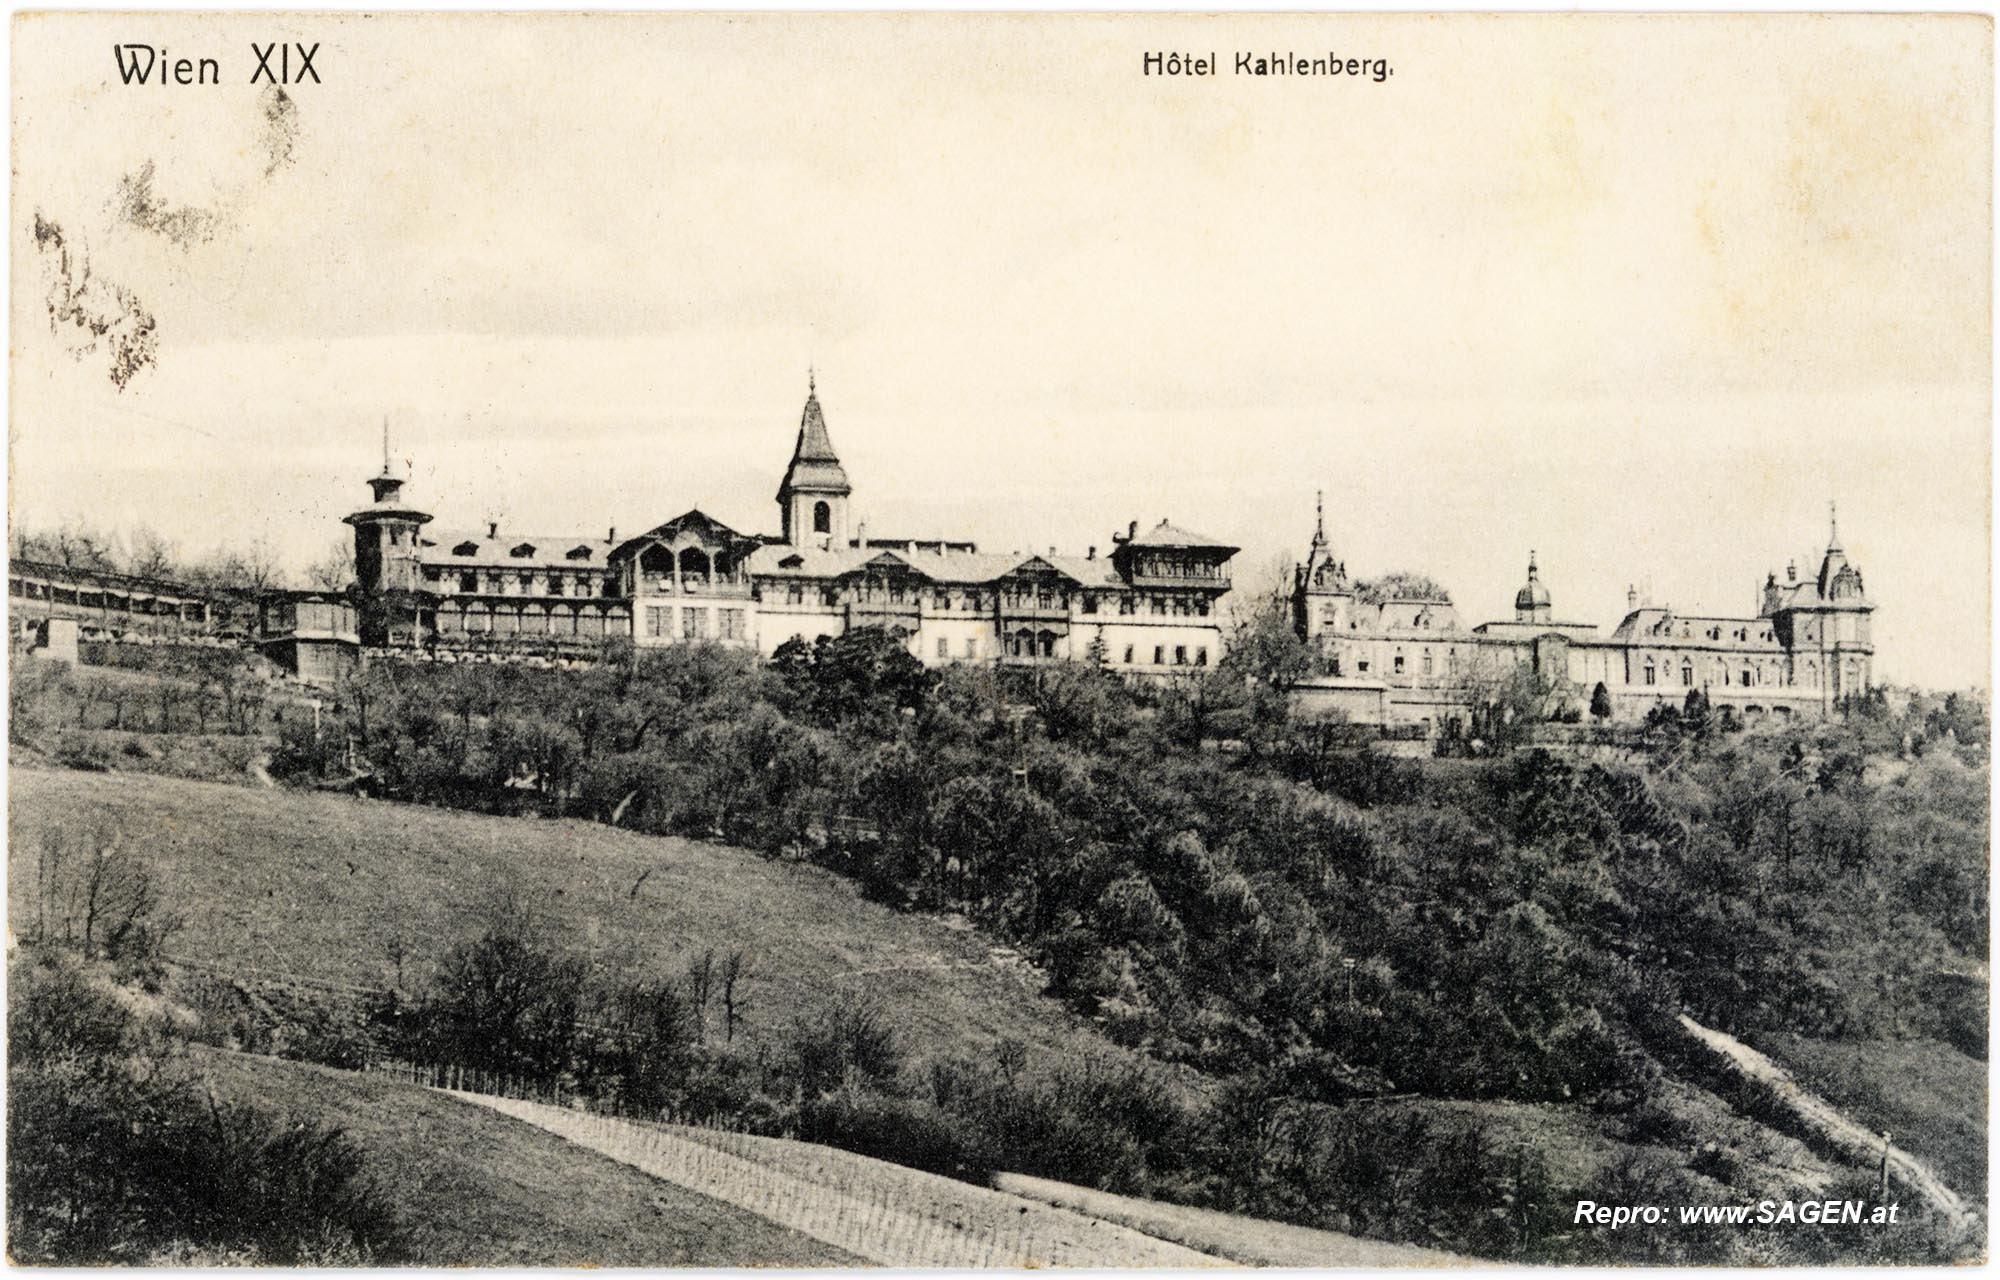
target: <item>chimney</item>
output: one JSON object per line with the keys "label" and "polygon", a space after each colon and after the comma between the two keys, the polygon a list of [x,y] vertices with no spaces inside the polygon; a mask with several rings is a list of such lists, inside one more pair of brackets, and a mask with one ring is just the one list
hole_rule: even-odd
{"label": "chimney", "polygon": [[1628,612],[1636,610],[1638,606],[1638,595],[1635,583],[1628,586],[1627,600]]}
{"label": "chimney", "polygon": [[615,544],[617,540],[616,535],[616,526],[608,526],[607,539],[607,543]]}
{"label": "chimney", "polygon": [[1787,582],[1797,582],[1797,571],[1796,560],[1788,562],[1786,573]]}
{"label": "chimney", "polygon": [[856,523],[855,545],[860,548],[867,549],[867,522],[863,520]]}
{"label": "chimney", "polygon": [[490,520],[488,538],[497,538],[497,520]]}
{"label": "chimney", "polygon": [[1095,561],[1097,550],[1096,545],[1092,545],[1088,547],[1086,559]]}

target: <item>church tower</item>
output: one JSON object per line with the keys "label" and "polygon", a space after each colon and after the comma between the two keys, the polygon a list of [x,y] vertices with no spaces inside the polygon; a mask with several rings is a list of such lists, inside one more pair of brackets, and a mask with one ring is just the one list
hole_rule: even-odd
{"label": "church tower", "polygon": [[831,443],[816,392],[816,379],[809,373],[809,391],[792,459],[777,494],[781,515],[783,541],[790,545],[840,549],[848,546],[850,483]]}
{"label": "church tower", "polygon": [[1346,615],[1354,595],[1343,564],[1332,556],[1324,525],[1323,497],[1323,493],[1316,496],[1315,530],[1306,561],[1296,568],[1293,601],[1294,627],[1301,638],[1316,646],[1321,636],[1330,632],[1337,634],[1346,628]]}
{"label": "church tower", "polygon": [[[364,601],[361,618],[364,645],[389,643],[392,634],[413,627],[415,612],[407,601],[420,588],[419,531],[433,517],[415,508],[401,496],[405,480],[394,473],[388,445],[388,426],[385,418],[383,433],[383,465],[381,473],[368,481],[374,498],[371,504],[343,518],[353,528],[357,585]],[[400,607],[387,607],[391,599],[401,602]]]}

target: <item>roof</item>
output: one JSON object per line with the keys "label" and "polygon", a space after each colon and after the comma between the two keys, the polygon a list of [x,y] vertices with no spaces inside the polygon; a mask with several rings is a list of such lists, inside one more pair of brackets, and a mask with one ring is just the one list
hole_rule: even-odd
{"label": "roof", "polygon": [[657,540],[668,540],[685,530],[693,530],[710,541],[733,544],[740,553],[743,544],[762,545],[760,536],[744,534],[695,508],[646,532],[624,541],[607,553],[607,560],[621,560],[644,545]]}
{"label": "roof", "polygon": [[405,501],[386,499],[369,504],[342,518],[343,522],[353,524],[365,519],[395,516],[408,519],[420,524],[429,522],[433,517]]}
{"label": "roof", "polygon": [[942,584],[971,585],[995,582],[1019,570],[1044,566],[1087,587],[1112,587],[1125,585],[1110,560],[1071,556],[935,551],[906,552],[868,547],[815,548],[779,544],[762,546],[750,556],[749,573],[774,578],[828,579],[859,571],[872,564],[901,567],[927,580]]}
{"label": "roof", "polygon": [[1233,553],[1237,548],[1172,524],[1163,518],[1159,524],[1149,531],[1132,536],[1122,545],[1148,547],[1209,548],[1227,550]]}
{"label": "roof", "polygon": [[831,442],[815,390],[809,390],[793,455],[779,490],[779,497],[796,490],[845,494],[851,492],[851,486]]}
{"label": "roof", "polygon": [[[481,531],[435,529],[428,530],[420,541],[419,561],[426,566],[486,567],[496,569],[577,568],[602,568],[610,549],[603,538],[574,534],[534,535],[501,530],[497,534]],[[455,549],[470,542],[476,550],[470,555],[460,555]],[[569,553],[579,548],[588,553],[572,558]],[[516,556],[514,550],[530,547],[528,554]]]}
{"label": "roof", "polygon": [[1503,633],[1524,633],[1539,635],[1553,632],[1571,639],[1596,639],[1600,630],[1593,624],[1555,621],[1537,622],[1524,622],[1507,619],[1501,619],[1482,623],[1472,629],[1475,634],[1497,635]]}

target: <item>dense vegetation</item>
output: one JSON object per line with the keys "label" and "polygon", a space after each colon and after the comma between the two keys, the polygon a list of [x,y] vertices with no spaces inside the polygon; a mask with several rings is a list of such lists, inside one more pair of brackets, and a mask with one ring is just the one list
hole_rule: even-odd
{"label": "dense vegetation", "polygon": [[[1350,726],[1295,716],[1276,690],[1307,664],[1284,628],[1253,623],[1225,666],[1196,683],[1129,687],[1081,663],[1016,672],[928,670],[874,631],[785,647],[770,665],[712,646],[618,653],[592,670],[376,663],[323,718],[283,716],[271,774],[493,814],[549,814],[737,844],[834,868],[895,908],[960,913],[1029,956],[1055,996],[1097,1023],[1127,1054],[1032,1067],[1015,1047],[973,1061],[903,1043],[867,1000],[835,1000],[776,1035],[737,1036],[741,956],[708,953],[683,973],[597,971],[516,901],[466,934],[427,985],[374,1003],[365,1022],[308,1038],[308,1056],[347,1065],[377,1051],[551,1083],[623,1112],[715,1117],[972,1176],[1000,1168],[1509,1258],[1703,1260],[1853,1258],[1855,1246],[1798,1235],[1568,1231],[1574,1199],[1705,1202],[1772,1192],[1770,1165],[1713,1148],[1683,1083],[1716,1084],[1673,1025],[1680,1012],[1737,1034],[1852,1040],[1937,1038],[1984,1057],[1984,991],[1955,976],[1986,957],[1986,711],[1975,699],[1874,696],[1835,721],[1748,735],[1694,698],[1587,752],[1536,749],[1536,723],[1572,710],[1526,684],[1437,761],[1371,755]],[[1575,1107],[1648,1155],[1583,1185],[1550,1147],[1396,1099]],[[54,671],[16,701],[16,724],[96,725],[105,707]],[[1906,1231],[1883,1256],[1949,1256],[1931,1234]],[[149,673],[222,691],[210,671]]]}
{"label": "dense vegetation", "polygon": [[[986,1159],[944,1131],[969,1132],[1015,1168],[1395,1234],[1418,1233],[1510,1257],[1578,1256],[1579,1243],[1550,1238],[1545,1215],[1489,1212],[1536,1199],[1532,1156],[1480,1148],[1427,1154],[1424,1167],[1457,1160],[1418,1216],[1373,1220],[1322,1180],[1425,1145],[1354,1101],[1389,1094],[1581,1104],[1641,1125],[1667,1076],[1686,1070],[1672,1018],[1682,1011],[1724,1030],[1836,1038],[1936,1036],[1983,1055],[1985,1008],[1940,975],[1986,954],[1986,711],[1971,699],[1873,696],[1840,720],[1745,736],[1694,701],[1652,722],[1632,750],[1583,757],[1528,748],[1476,759],[1400,762],[1357,751],[1343,726],[1294,718],[1272,689],[1294,656],[1273,636],[1199,683],[1135,689],[1081,664],[1025,672],[927,671],[884,635],[860,632],[782,650],[768,666],[715,647],[621,654],[591,671],[379,665],[342,694],[339,730],[288,723],[272,771],[303,780],[347,777],[350,753],[367,787],[413,800],[491,811],[589,816],[635,829],[713,837],[836,868],[896,906],[960,911],[1031,956],[1055,993],[1132,1050],[1223,1084],[1215,1102],[1182,1113],[1147,1071],[1109,1072],[1122,1103],[1075,1079],[1027,1081],[992,1064],[935,1065],[921,1086],[869,1065],[854,1027],[799,1030],[851,1046],[813,1068],[798,1044],[749,1072],[725,1072],[737,1104],[864,1150],[892,1130],[902,1159],[935,1139],[941,1165]],[[681,1104],[706,1056],[638,1053],[629,1063],[660,1059]],[[666,1027],[658,986],[615,994],[628,1017]],[[1666,1256],[1726,1256],[1733,1245],[1713,1240],[1662,1247]],[[1494,1193],[1463,1223],[1448,1221],[1470,1185]],[[1097,1097],[1076,1133],[1063,1129],[1070,1096]],[[1285,1159],[1244,1140],[1247,1131],[1286,1147]],[[562,1069],[605,1072],[571,1054]]]}
{"label": "dense vegetation", "polygon": [[186,1066],[186,1046],[199,1021],[158,991],[157,946],[170,930],[142,869],[114,852],[71,876],[76,892],[62,895],[8,966],[7,1251],[16,1262],[43,1265],[354,1265],[394,1262],[402,1257],[403,1230],[345,1134],[315,1118],[217,1100]]}

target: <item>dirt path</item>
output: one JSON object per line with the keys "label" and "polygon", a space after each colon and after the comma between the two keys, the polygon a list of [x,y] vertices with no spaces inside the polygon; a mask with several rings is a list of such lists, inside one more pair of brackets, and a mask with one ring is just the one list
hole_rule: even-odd
{"label": "dirt path", "polygon": [[[1772,1086],[1796,1115],[1858,1161],[1872,1166],[1882,1158],[1882,1135],[1855,1122],[1823,1099],[1803,1089],[1781,1065],[1730,1035],[1704,1027],[1683,1013],[1678,1020],[1688,1032],[1710,1048],[1728,1058],[1744,1075]],[[1888,1160],[1893,1177],[1919,1194],[1956,1225],[1963,1226],[1973,1221],[1972,1209],[1927,1166],[1911,1154],[1891,1145]]]}

